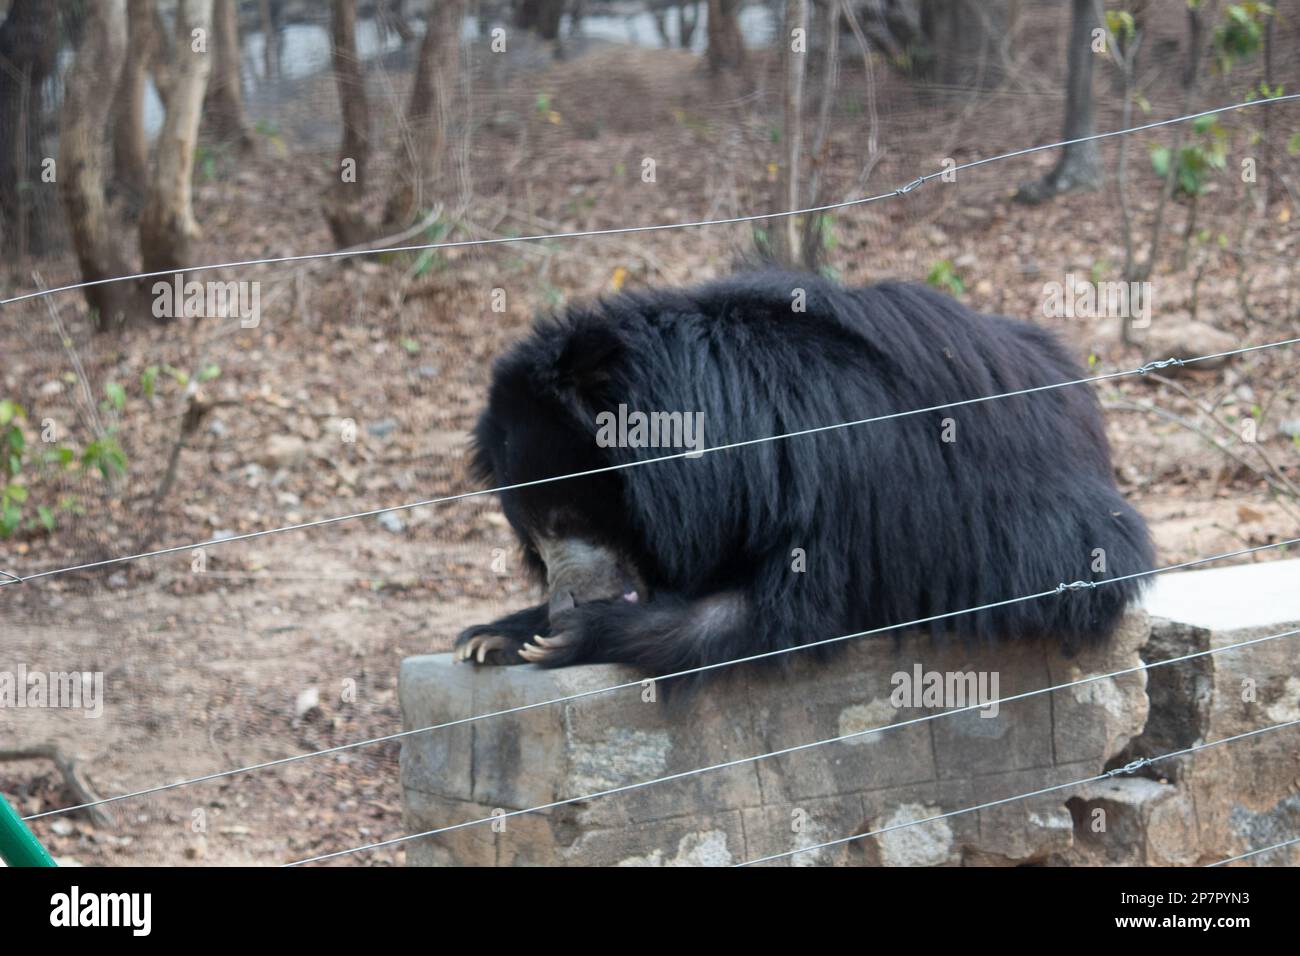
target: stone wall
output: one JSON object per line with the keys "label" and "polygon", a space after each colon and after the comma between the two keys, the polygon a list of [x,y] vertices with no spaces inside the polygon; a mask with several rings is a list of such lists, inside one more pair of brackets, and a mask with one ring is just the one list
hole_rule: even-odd
{"label": "stone wall", "polygon": [[[832,664],[816,664],[807,654],[788,654],[789,670],[737,668],[682,699],[649,701],[640,686],[404,738],[402,757],[403,802],[410,833],[496,816],[497,820],[408,843],[411,865],[727,865],[984,804],[1088,777],[1139,759],[1293,718],[1300,712],[1295,640],[1285,639],[1005,703],[993,717],[976,710],[519,816],[499,815],[935,713],[932,707],[895,706],[893,674],[996,672],[991,698],[1009,696],[1282,630],[1285,622],[1233,628],[1187,607],[1189,621],[1176,622],[1133,611],[1109,645],[1068,659],[1037,642],[976,649],[919,636],[853,639]],[[779,863],[801,865],[1191,864],[1208,862],[1300,834],[1300,730],[1284,730],[1106,779],[788,857]],[[405,660],[399,687],[406,730],[641,679],[629,669],[601,665],[546,672],[529,667],[477,668],[435,654]],[[1287,850],[1257,862],[1296,862]],[[1233,580],[1238,597],[1250,601],[1249,585]],[[1286,562],[1293,580],[1300,583],[1300,562]],[[1275,605],[1264,618],[1293,613]],[[1245,686],[1254,686],[1255,700],[1242,700]]]}

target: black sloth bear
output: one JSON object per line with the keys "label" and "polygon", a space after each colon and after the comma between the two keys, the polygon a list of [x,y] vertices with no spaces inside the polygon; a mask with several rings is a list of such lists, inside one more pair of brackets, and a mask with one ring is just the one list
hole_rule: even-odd
{"label": "black sloth bear", "polygon": [[[474,432],[476,476],[498,488],[579,472],[587,475],[502,491],[499,499],[532,571],[546,585],[549,601],[459,634],[457,657],[482,663],[624,662],[664,674],[1041,592],[1062,582],[1099,581],[1151,569],[1154,555],[1144,523],[1116,490],[1100,411],[1089,386],[1078,385],[657,462],[647,460],[699,448],[654,447],[647,439],[647,417],[681,443],[690,423],[703,424],[703,447],[722,445],[1075,379],[1081,374],[1051,333],[1029,324],[973,311],[928,287],[897,282],[851,289],[810,275],[760,271],[685,290],[624,293],[544,322],[496,363],[487,407]],[[935,622],[931,630],[976,639],[1051,636],[1069,650],[1109,634],[1140,587],[1133,579],[1090,589],[1078,589]]]}

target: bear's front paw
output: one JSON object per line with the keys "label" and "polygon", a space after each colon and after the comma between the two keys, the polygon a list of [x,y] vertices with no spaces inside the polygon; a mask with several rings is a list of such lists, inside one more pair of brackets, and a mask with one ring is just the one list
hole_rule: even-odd
{"label": "bear's front paw", "polygon": [[617,601],[596,601],[551,613],[549,635],[536,635],[524,644],[519,653],[522,659],[546,668],[562,667],[593,661],[596,657],[597,642],[602,631],[601,625],[609,609]]}
{"label": "bear's front paw", "polygon": [[466,629],[456,638],[453,649],[456,661],[467,661],[483,665],[512,665],[525,663],[525,659],[519,655],[524,642],[513,637],[493,631],[491,625],[480,625]]}
{"label": "bear's front paw", "polygon": [[576,634],[562,632],[549,637],[535,636],[521,647],[517,653],[525,661],[548,667],[557,667],[572,663],[576,657],[576,647],[579,642]]}

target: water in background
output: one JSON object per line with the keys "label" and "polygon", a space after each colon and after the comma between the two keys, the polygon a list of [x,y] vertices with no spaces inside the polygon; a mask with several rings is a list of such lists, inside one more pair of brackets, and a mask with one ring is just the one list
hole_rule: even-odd
{"label": "water in background", "polygon": [[[277,41],[279,67],[277,75],[268,79],[264,73],[266,36],[259,30],[246,30],[241,33],[243,82],[250,112],[254,117],[292,92],[297,83],[331,69],[329,22],[297,22],[284,25]],[[576,57],[593,44],[620,44],[660,50],[666,46],[652,14],[640,4],[628,5],[625,14],[609,9],[583,16],[578,35],[571,34],[572,22],[567,14],[562,21],[562,37],[578,37],[587,42],[570,44]],[[357,20],[357,45],[359,57],[366,62],[400,51],[402,44],[394,30],[382,30],[372,17]],[[776,29],[773,7],[755,2],[742,8],[739,19],[741,32],[748,47],[761,47],[769,45]],[[147,86],[144,121],[149,137],[156,135],[163,121],[163,104],[151,81]],[[464,41],[478,40],[503,22],[466,17],[461,34]],[[707,11],[702,3],[690,49],[702,54],[707,42]],[[664,12],[668,32],[675,45],[680,35],[680,10],[675,6]],[[423,30],[423,22],[412,18],[411,26],[418,36]]]}

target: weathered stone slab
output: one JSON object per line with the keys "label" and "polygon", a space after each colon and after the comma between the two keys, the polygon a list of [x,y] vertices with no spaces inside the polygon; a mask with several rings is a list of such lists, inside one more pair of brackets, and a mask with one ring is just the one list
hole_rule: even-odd
{"label": "weathered stone slab", "polygon": [[[926,698],[898,697],[899,676],[939,676],[949,691],[983,689],[985,699],[1038,690],[1065,676],[1135,666],[1147,635],[1146,616],[1135,611],[1112,643],[1068,659],[1050,646],[1032,641],[979,649],[918,635],[850,640],[832,663],[818,663],[805,653],[790,654],[785,669],[740,668],[666,704],[645,691],[639,674],[625,668],[600,665],[545,672],[532,667],[474,668],[439,654],[405,660],[399,685],[407,730],[634,682],[631,687],[404,738],[401,769],[408,822],[413,832],[579,797],[591,798],[413,842],[407,860],[422,865],[720,865],[785,852],[845,836],[891,827],[879,836],[788,858],[793,865],[956,865],[972,861],[1011,863],[1057,858],[1070,848],[1072,820],[1062,795],[961,815],[918,826],[897,825],[981,803],[1021,787],[1023,791],[1098,772],[1140,732],[1147,713],[1143,674],[1013,703],[896,728],[889,726],[942,711]],[[604,796],[593,794],[851,733],[843,740]],[[948,696],[947,704],[975,703],[978,698]],[[952,676],[966,674],[984,680],[966,685]]]}
{"label": "weathered stone slab", "polygon": [[1215,631],[1230,631],[1300,620],[1300,559],[1260,562],[1155,576],[1143,602],[1146,609],[1153,616]]}
{"label": "weathered stone slab", "polygon": [[1071,795],[1069,805],[1077,817],[1076,840],[1080,850],[1110,865],[1148,864],[1153,865],[1191,865],[1198,855],[1195,827],[1195,813],[1189,797],[1175,785],[1146,777],[1128,777],[1096,782],[1077,789]]}
{"label": "weathered stone slab", "polygon": [[[884,830],[875,836],[783,857],[783,865],[1009,865],[1032,862],[1105,865],[1190,865],[1212,862],[1300,834],[1300,729],[1280,730],[1145,766],[1130,774],[987,807],[991,802],[1092,776],[1137,761],[1300,718],[1299,635],[1003,703],[994,717],[978,711],[896,726],[940,711],[925,701],[895,699],[895,675],[978,673],[993,696],[1005,697],[1300,628],[1300,559],[1157,576],[1145,604],[1156,619],[1134,611],[1109,643],[1071,658],[1034,642],[976,649],[915,635],[847,641],[844,654],[828,665],[791,653],[787,670],[739,669],[668,706],[643,699],[642,675],[617,667],[473,669],[440,654],[404,661],[400,692],[405,727],[421,727],[633,682],[635,686],[405,738],[401,767],[407,825],[416,832],[582,796],[791,747],[793,752],[412,841],[407,858],[412,865],[723,865],[793,851],[852,835]],[[1252,858],[1260,866],[1300,862],[1300,847]],[[851,738],[805,749],[801,745],[846,735]]]}
{"label": "weathered stone slab", "polygon": [[[1177,784],[1181,800],[1168,803],[1182,811],[1148,812],[1147,840],[1141,862],[1207,863],[1293,838],[1300,833],[1300,797],[1293,792],[1300,775],[1300,728],[1292,726],[1159,764],[1161,773]],[[1152,726],[1131,748],[1142,756],[1231,737],[1300,718],[1300,678],[1295,665],[1300,656],[1300,634],[1229,650],[1151,671]],[[1219,649],[1300,628],[1300,559],[1233,566],[1159,576],[1145,604],[1157,619],[1151,644],[1153,657],[1171,657],[1206,649]],[[1300,865],[1300,848],[1291,847],[1250,859],[1252,865]],[[1180,825],[1189,832],[1184,849],[1177,848]]]}

